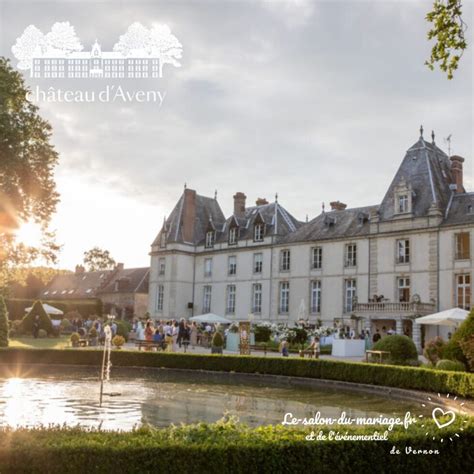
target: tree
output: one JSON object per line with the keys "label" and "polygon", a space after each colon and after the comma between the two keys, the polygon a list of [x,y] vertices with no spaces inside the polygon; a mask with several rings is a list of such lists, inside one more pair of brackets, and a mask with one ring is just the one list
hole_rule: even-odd
{"label": "tree", "polygon": [[172,34],[170,28],[166,25],[154,25],[150,32],[150,40],[149,45],[151,56],[159,58],[159,77],[162,78],[162,72],[164,64],[170,64],[176,67],[181,67],[181,63],[176,60],[182,58],[182,45],[177,38],[177,37]]}
{"label": "tree", "polygon": [[448,79],[452,79],[454,72],[458,67],[459,61],[467,47],[467,42],[465,38],[465,32],[467,27],[462,18],[462,0],[435,0],[432,10],[426,16],[427,21],[432,24],[431,28],[428,33],[428,40],[435,39],[435,43],[432,48],[430,59],[424,62],[432,71],[437,63],[440,69],[447,74]]}
{"label": "tree", "polygon": [[45,37],[48,49],[51,50],[57,50],[67,54],[77,51],[82,51],[83,47],[75,32],[74,26],[73,26],[68,22],[57,22],[52,27],[50,32]]}
{"label": "tree", "polygon": [[86,267],[88,271],[96,271],[107,270],[112,269],[115,265],[115,260],[110,256],[110,252],[107,250],[103,250],[98,247],[91,248],[91,250],[84,252],[84,257],[83,262]]}
{"label": "tree", "polygon": [[8,347],[9,343],[9,339],[8,334],[9,330],[8,325],[8,315],[6,305],[4,299],[0,295],[0,347]]}
{"label": "tree", "polygon": [[48,231],[47,226],[59,200],[54,181],[54,169],[58,160],[58,155],[51,143],[51,126],[39,115],[37,107],[27,100],[28,90],[20,73],[14,70],[7,59],[0,57],[0,188],[2,192],[0,199],[0,211],[7,209],[13,221],[18,222],[32,221],[41,226],[43,238],[41,243],[34,247],[17,242],[12,229],[0,228],[0,290],[5,288],[9,273],[15,266],[30,263],[40,256],[49,262],[55,262],[59,248],[54,242],[54,234]]}
{"label": "tree", "polygon": [[146,52],[150,39],[150,31],[139,22],[135,22],[129,26],[126,33],[120,36],[119,41],[114,45],[113,50],[127,56],[133,53],[141,52],[142,53]]}
{"label": "tree", "polygon": [[34,56],[42,54],[46,47],[46,41],[42,32],[33,25],[29,25],[24,31],[22,35],[18,37],[15,44],[12,48],[13,55],[19,60],[17,67],[20,69],[26,70],[31,69],[32,65],[31,61]]}

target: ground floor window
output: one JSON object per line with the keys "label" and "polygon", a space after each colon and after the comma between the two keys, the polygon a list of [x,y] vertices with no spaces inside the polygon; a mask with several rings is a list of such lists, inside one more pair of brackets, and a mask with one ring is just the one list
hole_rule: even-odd
{"label": "ground floor window", "polygon": [[164,286],[162,285],[158,285],[156,301],[156,310],[160,312],[163,311],[164,295]]}
{"label": "ground floor window", "polygon": [[344,312],[348,313],[352,312],[353,308],[354,301],[356,294],[356,280],[354,279],[347,279],[349,280],[345,280],[344,301]]}
{"label": "ground floor window", "polygon": [[320,313],[321,311],[321,281],[317,280],[311,282],[310,287],[310,303],[311,313]]}
{"label": "ground floor window", "polygon": [[284,314],[288,313],[289,311],[289,289],[290,285],[289,282],[282,282],[280,283],[279,306],[279,313]]}

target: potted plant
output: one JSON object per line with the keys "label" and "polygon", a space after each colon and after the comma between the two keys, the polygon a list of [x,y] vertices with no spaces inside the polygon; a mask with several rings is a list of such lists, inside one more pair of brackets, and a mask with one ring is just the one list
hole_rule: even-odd
{"label": "potted plant", "polygon": [[116,335],[112,340],[112,344],[118,349],[122,349],[121,348],[125,343],[125,339],[124,337],[120,335]]}
{"label": "potted plant", "polygon": [[97,346],[98,344],[98,335],[97,331],[93,326],[89,331],[89,345],[92,346]]}
{"label": "potted plant", "polygon": [[79,345],[80,335],[76,332],[75,332],[71,334],[70,339],[72,347],[79,347]]}
{"label": "potted plant", "polygon": [[214,354],[223,354],[224,338],[220,331],[216,331],[212,339],[211,348],[211,353]]}

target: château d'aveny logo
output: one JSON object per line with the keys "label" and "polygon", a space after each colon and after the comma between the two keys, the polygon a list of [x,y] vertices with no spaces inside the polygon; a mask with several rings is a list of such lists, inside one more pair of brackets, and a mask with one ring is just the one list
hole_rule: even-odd
{"label": "ch\u00e2teau d'aveny logo", "polygon": [[162,78],[165,64],[180,68],[183,49],[182,45],[166,24],[153,24],[150,29],[137,22],[130,25],[127,30],[113,46],[113,51],[102,51],[100,44],[96,40],[89,51],[85,51],[76,33],[73,25],[67,22],[56,22],[48,33],[44,35],[35,25],[29,25],[13,46],[12,51],[18,62],[17,67],[22,70],[29,70],[32,78],[134,78]]}

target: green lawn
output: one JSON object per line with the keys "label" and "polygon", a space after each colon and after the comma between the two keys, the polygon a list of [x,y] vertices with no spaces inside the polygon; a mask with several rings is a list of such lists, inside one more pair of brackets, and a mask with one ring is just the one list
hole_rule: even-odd
{"label": "green lawn", "polygon": [[10,338],[9,343],[9,347],[18,348],[33,348],[56,349],[61,349],[65,348],[70,347],[70,335],[65,335],[58,338],[53,337],[41,338],[34,339],[34,338],[30,336],[20,337],[16,337]]}

